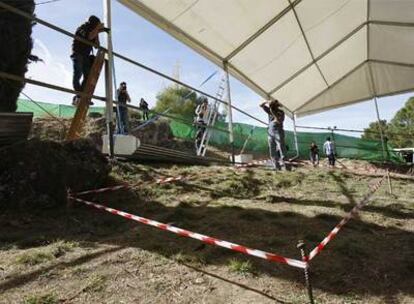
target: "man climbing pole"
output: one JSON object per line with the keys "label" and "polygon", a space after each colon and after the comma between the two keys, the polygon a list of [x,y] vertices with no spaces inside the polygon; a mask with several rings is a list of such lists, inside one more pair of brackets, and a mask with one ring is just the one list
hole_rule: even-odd
{"label": "man climbing pole", "polygon": [[[71,57],[73,64],[73,89],[78,92],[83,91],[85,85],[91,68],[93,63],[94,57],[95,56],[91,55],[93,47],[90,45],[76,39],[73,40]],[[76,31],[75,35],[88,41],[96,45],[99,45],[99,33],[105,32],[109,31],[100,20],[98,17],[91,15],[88,20],[88,21],[81,25]],[[78,105],[81,96],[75,95],[72,101],[73,105]],[[80,81],[82,77],[82,84]]]}
{"label": "man climbing pole", "polygon": [[276,100],[272,100],[263,102],[260,106],[269,116],[268,133],[268,140],[270,156],[275,170],[280,170],[285,171],[286,169],[284,159],[286,151],[284,130],[283,125],[285,117],[285,113],[280,108],[280,103]]}

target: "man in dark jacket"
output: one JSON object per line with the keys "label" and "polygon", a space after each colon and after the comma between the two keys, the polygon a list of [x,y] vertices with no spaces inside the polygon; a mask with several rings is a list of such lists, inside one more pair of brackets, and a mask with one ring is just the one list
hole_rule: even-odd
{"label": "man in dark jacket", "polygon": [[285,113],[280,108],[280,103],[276,100],[272,100],[268,102],[264,102],[259,106],[267,113],[269,117],[268,134],[268,140],[270,156],[275,170],[280,169],[284,171],[286,170],[284,159],[286,153],[285,138],[283,126],[284,121],[285,117]]}
{"label": "man in dark jacket", "polygon": [[143,115],[143,120],[148,120],[149,118],[149,114],[148,116],[149,111],[148,104],[142,97],[140,101],[139,107],[142,111]]}
{"label": "man in dark jacket", "polygon": [[[72,53],[71,57],[73,64],[73,89],[78,92],[83,91],[85,85],[91,68],[93,63],[93,56],[91,56],[93,46],[85,43],[74,38],[72,46]],[[81,25],[76,31],[75,35],[92,43],[98,46],[99,44],[99,33],[104,32],[104,31],[108,32],[109,30],[105,28],[103,24],[98,17],[94,16],[90,16],[87,22]],[[78,105],[80,96],[76,95],[73,100],[73,105]],[[82,77],[82,84],[80,81]]]}
{"label": "man in dark jacket", "polygon": [[131,99],[127,90],[127,86],[126,82],[121,82],[120,86],[117,90],[117,99],[119,106],[119,123],[121,124],[123,131],[124,135],[128,133],[128,112],[127,103],[131,103]]}

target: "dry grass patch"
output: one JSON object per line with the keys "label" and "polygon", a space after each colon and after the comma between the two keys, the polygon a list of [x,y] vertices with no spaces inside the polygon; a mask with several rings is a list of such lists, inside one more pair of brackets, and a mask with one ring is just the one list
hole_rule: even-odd
{"label": "dry grass patch", "polygon": [[23,304],[55,304],[60,303],[59,299],[57,297],[54,293],[47,293],[49,294],[39,295],[33,295],[29,296],[24,299]]}
{"label": "dry grass patch", "polygon": [[254,272],[254,268],[252,264],[249,260],[244,261],[237,259],[230,259],[228,263],[228,267],[230,271],[235,273],[242,274],[242,275],[253,274]]}

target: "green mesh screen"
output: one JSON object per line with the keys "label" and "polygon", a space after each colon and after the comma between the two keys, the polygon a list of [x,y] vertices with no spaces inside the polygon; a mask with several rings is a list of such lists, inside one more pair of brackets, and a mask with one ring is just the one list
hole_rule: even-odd
{"label": "green mesh screen", "polygon": [[[313,140],[319,147],[321,156],[323,155],[322,146],[328,136],[334,139],[337,153],[339,157],[359,159],[374,161],[383,161],[382,147],[381,142],[377,141],[360,139],[360,138],[327,132],[323,133],[303,132],[298,132],[299,154],[300,158],[309,158],[309,146]],[[245,148],[245,152],[257,153],[264,154],[268,154],[267,135],[267,129],[263,127],[254,127],[251,125],[240,123],[233,123],[234,135],[234,144],[236,153],[240,152],[247,138],[252,134]],[[33,112],[35,117],[47,117],[48,115],[45,110],[58,117],[69,118],[74,116],[76,108],[68,105],[60,105],[41,102],[37,102],[38,105],[28,100],[18,100],[18,112]],[[171,120],[170,125],[173,135],[177,138],[189,140],[193,140],[195,136],[196,127],[181,122]],[[229,138],[228,133],[217,130],[212,130],[210,145],[217,147],[229,146]],[[286,130],[285,135],[288,152],[287,153],[289,157],[296,155],[293,132]],[[387,155],[388,159],[394,162],[401,162],[402,160],[398,155],[392,152],[392,148],[388,144],[387,151]],[[225,130],[229,129],[226,122],[217,122],[215,127]],[[91,107],[90,112],[104,113],[104,107]],[[188,118],[181,117],[188,120]]]}

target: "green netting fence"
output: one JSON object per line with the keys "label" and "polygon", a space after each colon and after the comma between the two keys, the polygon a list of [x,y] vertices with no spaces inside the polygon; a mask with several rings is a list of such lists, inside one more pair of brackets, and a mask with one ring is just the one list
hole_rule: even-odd
{"label": "green netting fence", "polygon": [[[49,115],[42,109],[44,109],[53,115],[57,117],[66,118],[70,118],[74,116],[76,109],[75,107],[70,105],[54,104],[42,102],[37,102],[35,103],[28,100],[22,99],[18,99],[18,107],[17,112],[33,112],[33,117],[46,117]],[[95,112],[103,114],[106,108],[102,107],[91,107],[89,112]]]}
{"label": "green netting fence", "polygon": [[[315,142],[319,147],[321,156],[323,155],[322,148],[323,144],[329,135],[335,141],[336,151],[339,157],[375,161],[383,161],[382,145],[380,141],[368,140],[350,136],[329,132],[298,132],[299,157],[305,159],[309,158],[309,149],[311,142]],[[234,135],[234,146],[237,154],[240,152],[247,138],[252,134],[245,148],[245,153],[268,154],[267,133],[267,128],[263,127],[259,127],[241,123],[233,123]],[[196,131],[196,127],[176,120],[170,120],[170,127],[174,137],[187,140],[194,140]],[[69,118],[74,116],[76,108],[68,105],[61,105],[39,102],[42,107],[57,117]],[[24,100],[18,100],[18,112],[33,112],[35,117],[44,117],[48,115],[45,112],[32,102]],[[217,130],[212,130],[212,135],[210,141],[211,145],[217,147],[229,147],[229,137],[228,133]],[[286,143],[289,157],[296,155],[294,140],[294,136],[292,131],[285,131]],[[404,161],[393,151],[391,146],[387,144],[387,158],[393,162],[400,162]],[[223,130],[228,130],[228,125],[224,122],[217,122],[215,126]],[[90,112],[104,113],[104,107],[91,107]],[[179,117],[186,120],[192,120],[192,118],[186,117]]]}
{"label": "green netting fence", "polygon": [[[309,150],[311,142],[315,142],[319,147],[321,156],[323,154],[322,150],[323,144],[328,136],[335,140],[336,151],[339,157],[375,161],[383,161],[383,156],[382,145],[380,141],[366,140],[363,139],[330,132],[297,132],[299,151],[299,158],[309,158]],[[234,145],[237,153],[241,150],[246,140],[252,132],[252,136],[247,142],[245,151],[250,152],[264,154],[268,153],[267,134],[267,128],[263,127],[259,127],[241,123],[233,123],[234,137]],[[187,139],[193,139],[197,128],[173,120],[170,124],[172,131],[175,137]],[[227,133],[215,130],[212,130],[212,135],[210,140],[210,144],[217,147],[224,146],[229,144],[229,137]],[[285,139],[287,147],[287,153],[289,157],[296,155],[296,151],[294,141],[294,133],[291,131],[285,131]],[[396,153],[392,152],[392,147],[388,145],[387,150],[387,156],[390,161],[397,162],[403,161]],[[217,121],[216,126],[222,129],[227,129],[227,123]]]}

